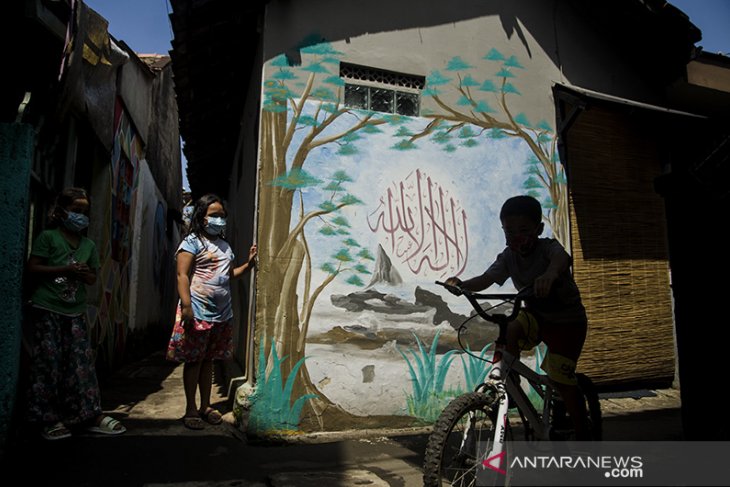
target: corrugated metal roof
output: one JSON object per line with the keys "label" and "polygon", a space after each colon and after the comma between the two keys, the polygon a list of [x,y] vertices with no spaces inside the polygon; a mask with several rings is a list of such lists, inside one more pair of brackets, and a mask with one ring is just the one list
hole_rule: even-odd
{"label": "corrugated metal roof", "polygon": [[556,83],[559,88],[573,93],[580,96],[584,96],[589,98],[611,102],[649,110],[663,112],[671,114],[706,119],[706,116],[677,110],[645,103],[591,90],[571,85]]}

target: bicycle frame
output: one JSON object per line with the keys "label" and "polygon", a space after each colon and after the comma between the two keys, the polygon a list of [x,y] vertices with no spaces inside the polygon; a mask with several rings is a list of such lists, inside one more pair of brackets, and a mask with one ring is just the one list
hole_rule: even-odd
{"label": "bicycle frame", "polygon": [[[568,439],[578,434],[568,422],[567,408],[555,401],[560,399],[558,384],[520,361],[519,353],[511,354],[505,349],[508,325],[516,320],[524,298],[533,298],[532,289],[524,289],[516,294],[479,294],[436,281],[454,294],[463,294],[480,317],[500,326],[490,374],[474,391],[455,398],[447,405],[439,417],[428,440],[424,462],[424,485],[431,487],[443,485],[443,480],[452,485],[473,485],[479,475],[489,475],[496,486],[510,483],[511,441],[509,415],[510,403],[514,402],[522,420],[526,440]],[[591,436],[600,441],[601,431],[600,404],[590,379],[580,374],[576,374],[579,385],[583,381],[582,392],[586,403]],[[488,314],[487,310],[494,310],[499,304],[486,309],[477,301],[482,299],[512,302],[514,306],[509,314]],[[543,401],[541,409],[534,406],[520,383],[523,377]],[[459,344],[464,352],[475,357],[461,342],[462,325],[458,330]]]}
{"label": "bicycle frame", "polygon": [[[550,409],[555,391],[547,376],[539,374],[532,370],[513,355],[501,347],[495,354],[499,353],[502,357],[495,361],[493,368],[484,384],[477,388],[492,387],[498,392],[499,397],[498,410],[495,422],[495,432],[491,450],[487,456],[488,459],[498,455],[504,450],[504,441],[508,423],[509,397],[513,398],[523,420],[525,427],[532,426],[537,439],[541,440],[550,439]],[[525,293],[519,293],[515,295],[495,294],[481,294],[466,292],[460,288],[455,288],[465,296],[478,314],[484,319],[500,326],[500,338],[504,336],[504,331],[508,323],[515,319],[520,309]],[[490,315],[483,309],[476,299],[499,299],[505,302],[514,301],[514,307],[512,313],[508,316],[499,314],[495,315]],[[518,382],[516,377],[524,377],[543,400],[543,412],[539,414]],[[436,283],[449,289],[454,287],[437,281]]]}
{"label": "bicycle frame", "polygon": [[[550,407],[554,392],[554,388],[546,375],[538,374],[506,350],[502,350],[502,357],[500,361],[496,362],[487,380],[482,386],[492,386],[498,391],[499,397],[498,410],[495,422],[495,432],[491,449],[487,456],[488,459],[498,455],[504,450],[504,441],[508,425],[509,397],[513,398],[524,422],[533,427],[537,439],[541,440],[550,439]],[[543,412],[539,414],[515,377],[524,377],[543,400]]]}

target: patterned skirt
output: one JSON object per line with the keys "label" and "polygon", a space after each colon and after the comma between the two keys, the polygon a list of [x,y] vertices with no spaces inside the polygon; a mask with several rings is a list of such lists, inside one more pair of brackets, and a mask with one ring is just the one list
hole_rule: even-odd
{"label": "patterned skirt", "polygon": [[85,315],[71,317],[38,308],[31,308],[25,331],[30,359],[27,396],[27,414],[30,421],[48,423],[62,422],[69,427],[95,418],[102,413],[100,402],[100,394],[94,362],[95,357],[88,340]]}
{"label": "patterned skirt", "polygon": [[233,348],[233,327],[231,321],[219,322],[210,322],[194,319],[192,323],[186,326],[181,319],[181,309],[178,305],[174,326],[167,350],[166,358],[171,361],[182,362],[197,362],[203,360],[226,360],[232,358]]}

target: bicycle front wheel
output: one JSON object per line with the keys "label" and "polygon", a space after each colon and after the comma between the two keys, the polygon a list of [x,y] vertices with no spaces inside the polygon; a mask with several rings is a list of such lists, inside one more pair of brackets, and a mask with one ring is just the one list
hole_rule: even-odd
{"label": "bicycle front wheel", "polygon": [[[506,474],[484,468],[482,464],[491,449],[494,437],[498,400],[496,393],[489,392],[475,392],[462,395],[453,400],[444,410],[435,424],[427,444],[424,462],[424,486],[431,487],[447,486],[504,485],[509,482]],[[484,479],[487,474],[495,474],[494,480]],[[500,465],[505,466],[508,459],[504,458]],[[479,485],[476,481],[479,473]]]}

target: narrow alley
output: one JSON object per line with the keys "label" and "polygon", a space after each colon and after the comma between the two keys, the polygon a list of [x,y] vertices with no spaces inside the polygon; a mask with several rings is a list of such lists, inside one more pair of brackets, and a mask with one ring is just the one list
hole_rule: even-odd
{"label": "narrow alley", "polygon": [[[182,367],[164,360],[163,354],[155,354],[122,368],[103,385],[104,411],[124,421],[129,431],[118,437],[97,436],[81,433],[68,440],[48,443],[35,435],[24,436],[6,459],[6,477],[19,479],[14,485],[51,485],[85,487],[99,486],[154,487],[307,487],[368,485],[374,487],[418,487],[422,485],[423,453],[430,428],[370,431],[352,430],[298,435],[285,443],[250,443],[239,430],[227,422],[218,426],[207,425],[204,431],[192,431],[183,427],[184,397],[182,393]],[[682,438],[678,390],[650,390],[608,394],[601,401],[604,417],[604,434],[607,441],[676,441]],[[215,384],[212,404],[221,411],[230,411],[224,385]],[[33,463],[33,469],[25,465],[29,458]]]}
{"label": "narrow alley", "polygon": [[[156,21],[145,23],[153,3],[110,0],[19,0],[8,2],[0,19],[7,70],[0,98],[0,304],[5,316],[0,341],[0,456],[3,485],[194,487],[348,487],[358,485],[409,487],[423,486],[425,446],[434,427],[449,436],[455,418],[471,419],[453,461],[432,476],[454,474],[452,465],[490,468],[473,431],[476,408],[496,431],[491,458],[504,459],[505,425],[515,418],[517,440],[526,438],[517,409],[486,402],[484,386],[517,404],[540,440],[590,437],[596,394],[582,401],[580,391],[596,391],[603,413],[603,444],[720,442],[730,450],[730,427],[719,395],[730,333],[717,306],[727,300],[727,286],[710,284],[730,272],[720,234],[730,213],[730,56],[702,49],[703,32],[685,12],[665,0],[588,1],[584,0],[369,0],[245,0],[155,0]],[[114,33],[119,24],[162,41],[149,51]],[[502,344],[525,365],[519,385],[500,360]],[[483,290],[493,294],[478,297],[487,311],[513,315],[495,321],[463,296]],[[439,466],[444,448],[432,440],[429,466]]]}

